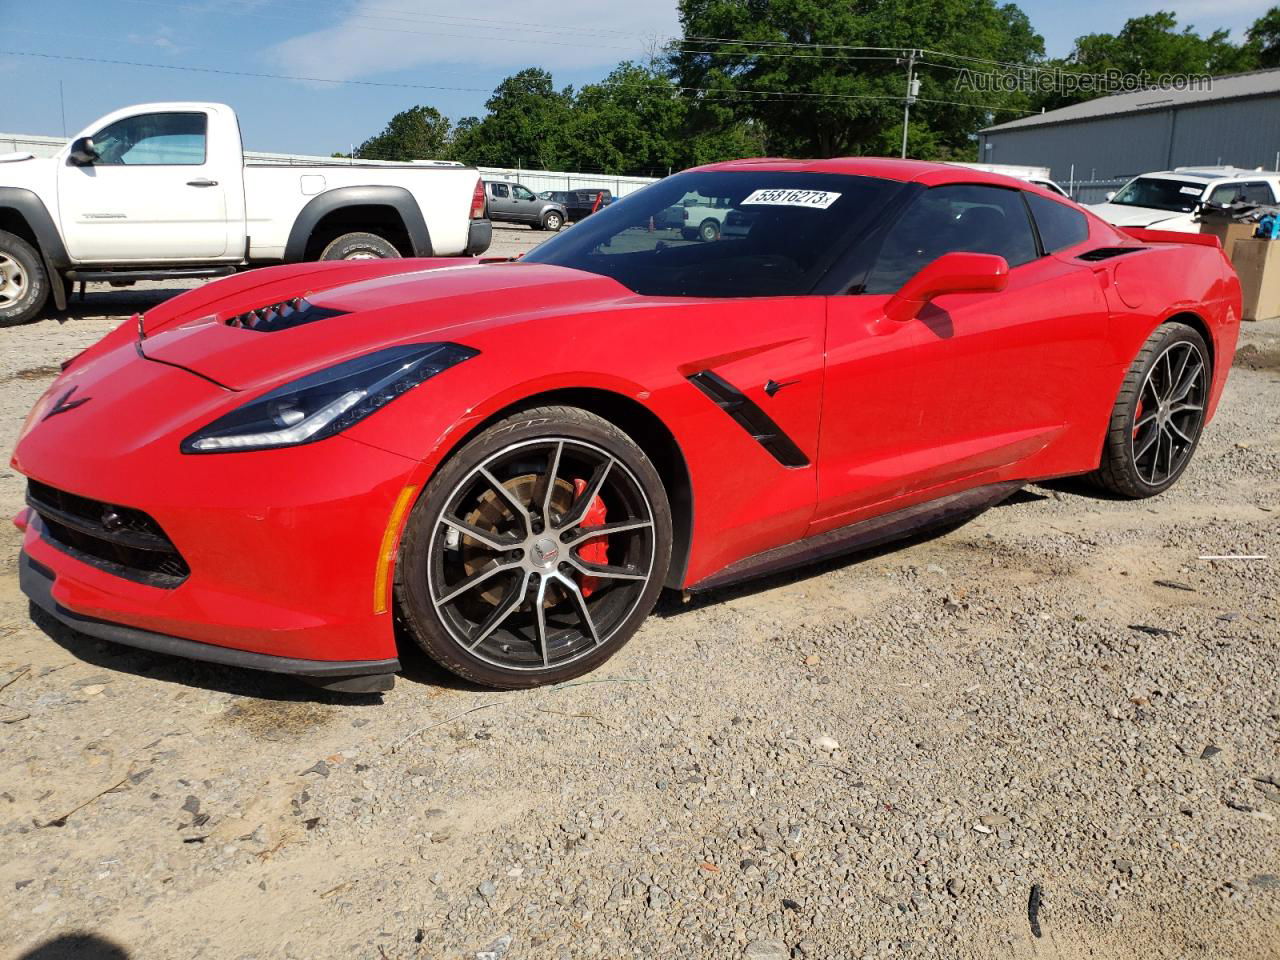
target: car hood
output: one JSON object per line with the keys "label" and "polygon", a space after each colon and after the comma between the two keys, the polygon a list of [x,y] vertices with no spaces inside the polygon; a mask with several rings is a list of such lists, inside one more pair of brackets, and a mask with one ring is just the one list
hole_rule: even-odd
{"label": "car hood", "polygon": [[[540,316],[580,311],[637,298],[635,294],[612,279],[567,268],[538,264],[502,263],[440,266],[432,260],[426,269],[403,262],[396,273],[388,273],[387,261],[374,262],[368,267],[294,271],[210,301],[218,283],[193,292],[197,297],[167,314],[139,318],[139,350],[146,359],[182,368],[233,391],[272,386],[377,349],[402,343],[442,341],[462,342],[498,327],[531,321]],[[304,298],[321,318],[294,326],[269,331],[236,325],[238,316],[298,297]]]}
{"label": "car hood", "polygon": [[1194,225],[1191,214],[1109,203],[1089,205],[1090,210],[1107,222],[1120,227],[1149,227],[1158,229],[1188,232],[1196,232],[1198,228]]}

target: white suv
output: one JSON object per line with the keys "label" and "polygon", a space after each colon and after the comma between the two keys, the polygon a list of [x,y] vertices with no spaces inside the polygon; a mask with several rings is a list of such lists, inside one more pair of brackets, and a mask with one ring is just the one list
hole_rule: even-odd
{"label": "white suv", "polygon": [[1225,167],[1180,167],[1172,171],[1149,173],[1134,178],[1118,191],[1108,196],[1107,202],[1090,206],[1091,211],[1115,226],[1146,227],[1175,232],[1200,232],[1194,217],[1195,208],[1202,202],[1225,206],[1238,199],[1260,204],[1275,204],[1280,201],[1280,173]]}

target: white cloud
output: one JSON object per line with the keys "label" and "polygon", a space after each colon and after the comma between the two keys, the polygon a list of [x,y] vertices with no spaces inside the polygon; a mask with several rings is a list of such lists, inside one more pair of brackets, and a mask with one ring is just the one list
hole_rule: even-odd
{"label": "white cloud", "polygon": [[423,0],[358,0],[338,24],[292,37],[266,52],[267,59],[288,72],[338,79],[359,79],[395,71],[443,63],[518,68],[537,65],[548,68],[609,66],[623,59],[642,59],[658,43],[679,31],[674,2],[605,0],[547,0],[537,5],[501,0],[485,3],[472,18],[455,6],[453,13],[440,13],[440,4]]}

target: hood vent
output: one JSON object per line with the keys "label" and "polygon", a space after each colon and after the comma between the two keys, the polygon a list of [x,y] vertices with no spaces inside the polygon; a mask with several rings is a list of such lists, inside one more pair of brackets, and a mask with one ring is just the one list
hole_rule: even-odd
{"label": "hood vent", "polygon": [[345,315],[347,311],[317,306],[300,297],[291,299],[228,317],[224,321],[227,325],[262,332],[274,332],[337,316]]}

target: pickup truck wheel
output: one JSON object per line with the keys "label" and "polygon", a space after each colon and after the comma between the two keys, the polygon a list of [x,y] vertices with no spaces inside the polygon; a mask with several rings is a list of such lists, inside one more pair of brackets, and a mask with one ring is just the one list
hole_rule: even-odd
{"label": "pickup truck wheel", "polygon": [[363,232],[354,232],[339,236],[325,247],[320,257],[321,261],[340,260],[389,259],[401,257],[399,251],[387,240],[377,235]]}
{"label": "pickup truck wheel", "polygon": [[699,232],[700,238],[705,242],[713,242],[719,239],[720,231],[720,225],[716,220],[709,218],[700,225]]}
{"label": "pickup truck wheel", "polygon": [[0,327],[14,326],[34,321],[38,318],[49,296],[50,289],[46,272],[38,252],[22,238],[0,230]]}
{"label": "pickup truck wheel", "polygon": [[557,232],[563,227],[563,217],[558,212],[552,212],[547,213],[543,220],[543,227],[552,232]]}

